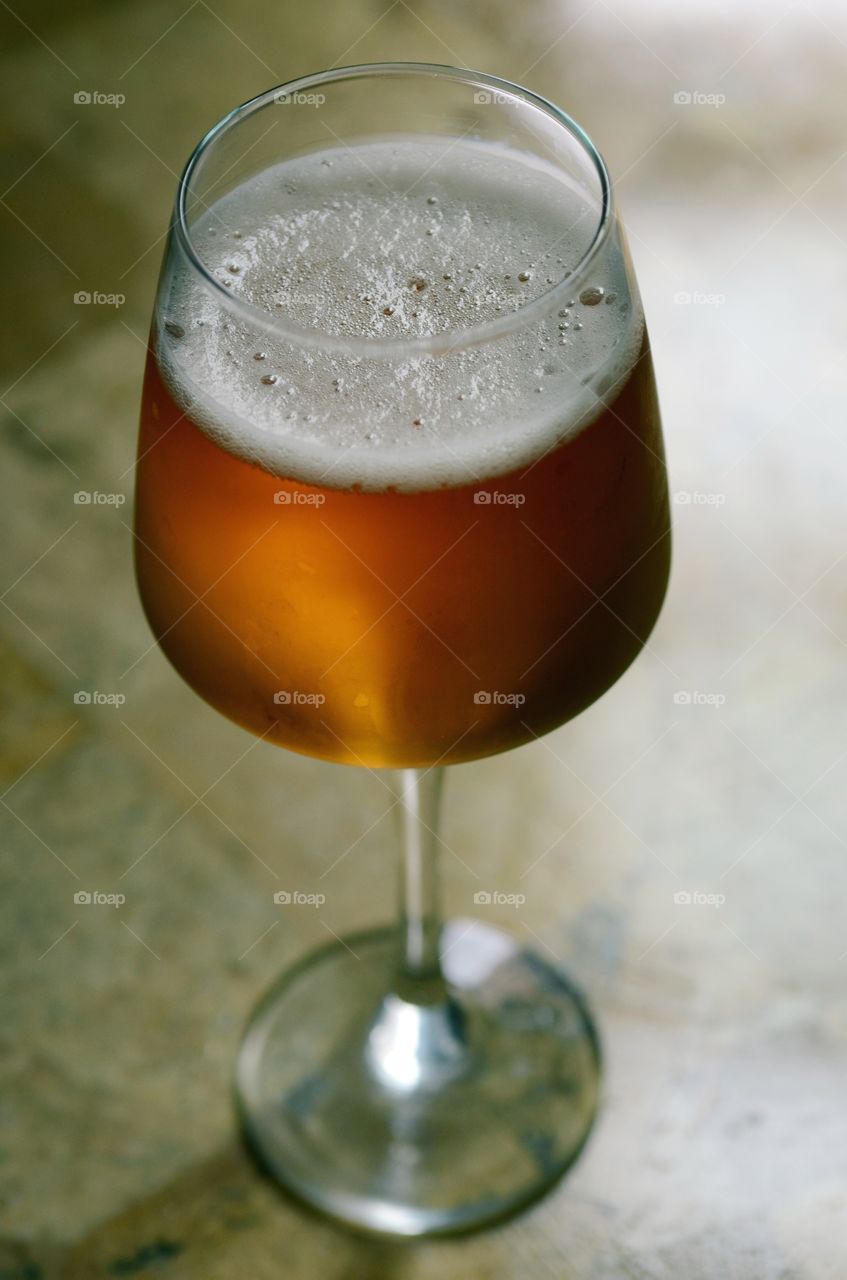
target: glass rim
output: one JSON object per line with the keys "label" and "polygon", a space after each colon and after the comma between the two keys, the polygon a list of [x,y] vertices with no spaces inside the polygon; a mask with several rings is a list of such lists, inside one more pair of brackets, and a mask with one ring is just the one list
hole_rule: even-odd
{"label": "glass rim", "polygon": [[[478,345],[520,330],[559,307],[584,280],[606,241],[613,221],[612,185],[606,164],[588,134],[575,120],[549,100],[509,80],[473,70],[438,64],[406,61],[357,64],[309,74],[271,88],[233,108],[205,133],[192,151],[179,177],[172,230],[191,268],[229,311],[274,335],[302,346],[379,358],[437,355]],[[195,245],[188,219],[191,183],[202,160],[229,130],[285,95],[300,93],[336,81],[386,75],[417,75],[448,78],[503,94],[536,107],[571,134],[591,161],[600,184],[601,203],[593,238],[570,273],[506,316],[465,326],[450,328],[433,335],[394,338],[335,335],[279,317],[231,293],[206,265]]]}

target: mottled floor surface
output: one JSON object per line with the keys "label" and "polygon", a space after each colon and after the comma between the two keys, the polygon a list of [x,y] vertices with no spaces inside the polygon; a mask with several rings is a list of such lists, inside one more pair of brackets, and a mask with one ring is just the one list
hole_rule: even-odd
{"label": "mottled floor surface", "polygon": [[[835,4],[506,1],[242,2],[59,3],[2,4],[3,229],[2,462],[2,891],[2,1280],[152,1276],[173,1280],[292,1276],[339,1280],[555,1277],[560,1280],[842,1280],[847,1271],[847,967],[845,822],[844,359],[846,14]],[[648,651],[591,713],[529,749],[454,771],[446,815],[445,879],[449,909],[467,913],[478,888],[525,892],[527,904],[501,921],[562,960],[592,997],[608,1058],[603,1116],[577,1168],[543,1203],[508,1225],[465,1241],[406,1247],[359,1241],[298,1209],[262,1179],[239,1147],[228,1090],[238,1031],[259,993],[285,963],[328,935],[386,918],[393,903],[387,794],[373,776],[296,757],[256,743],[195,700],[151,645],[131,580],[129,517],[136,410],[146,328],[176,172],[199,134],[232,104],[292,75],[337,63],[403,58],[464,63],[523,81],[567,107],[594,135],[615,174],[652,329],[675,495],[676,549],[671,594]],[[280,913],[272,892],[321,882],[325,907]],[[125,893],[123,908],[75,903],[75,893]],[[122,306],[74,304],[77,291],[126,295]],[[127,495],[125,505],[76,505],[78,491]],[[126,96],[120,107],[74,101],[93,92]],[[77,703],[79,692],[121,694],[126,703]],[[694,892],[723,895],[720,907],[674,901]]]}

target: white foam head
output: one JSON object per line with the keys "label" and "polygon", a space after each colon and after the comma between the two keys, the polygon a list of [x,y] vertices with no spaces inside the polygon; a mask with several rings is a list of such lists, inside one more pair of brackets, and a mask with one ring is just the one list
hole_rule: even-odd
{"label": "white foam head", "polygon": [[266,169],[219,199],[192,227],[192,238],[202,260],[231,296],[253,304],[269,317],[337,338],[333,349],[291,340],[233,309],[187,265],[178,264],[163,291],[158,355],[162,372],[178,404],[221,446],[277,475],[338,488],[417,490],[478,482],[527,463],[596,417],[604,391],[624,377],[639,352],[642,318],[629,296],[624,266],[615,237],[570,300],[499,337],[437,355],[383,358],[375,341],[373,358],[344,350],[343,339],[416,340],[463,330],[513,315],[571,274],[593,240],[599,213],[589,197],[553,165],[496,143],[407,137],[311,153]]}

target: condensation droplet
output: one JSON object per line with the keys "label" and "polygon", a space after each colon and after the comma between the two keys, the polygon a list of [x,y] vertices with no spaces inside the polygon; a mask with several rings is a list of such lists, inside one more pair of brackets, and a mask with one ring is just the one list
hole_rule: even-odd
{"label": "condensation droplet", "polygon": [[267,358],[266,353],[261,351],[254,353],[253,359],[257,361],[262,361]]}
{"label": "condensation droplet", "polygon": [[393,315],[396,309],[390,305],[383,308],[383,314],[387,316]]}
{"label": "condensation droplet", "polygon": [[588,306],[595,306],[601,303],[605,295],[605,290],[599,286],[591,286],[584,289],[579,295],[579,299],[582,304]]}
{"label": "condensation droplet", "polygon": [[262,384],[270,386],[274,385],[278,380],[277,376],[272,374],[268,374],[262,376],[260,380]]}

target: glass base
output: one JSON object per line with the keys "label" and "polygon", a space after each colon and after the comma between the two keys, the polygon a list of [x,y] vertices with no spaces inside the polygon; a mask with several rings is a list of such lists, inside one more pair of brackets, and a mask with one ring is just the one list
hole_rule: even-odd
{"label": "glass base", "polygon": [[417,980],[400,990],[391,988],[397,951],[397,933],[388,929],[361,934],[318,950],[287,972],[260,1003],[247,1029],[237,1063],[238,1098],[248,1134],[263,1163],[280,1183],[308,1203],[356,1228],[394,1236],[416,1236],[466,1231],[486,1225],[528,1204],[553,1184],[579,1154],[595,1115],[599,1081],[599,1047],[593,1024],[581,998],[558,970],[503,932],[476,921],[455,920],[443,928],[442,959],[447,984]]}

